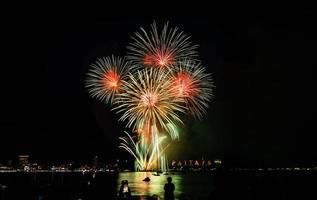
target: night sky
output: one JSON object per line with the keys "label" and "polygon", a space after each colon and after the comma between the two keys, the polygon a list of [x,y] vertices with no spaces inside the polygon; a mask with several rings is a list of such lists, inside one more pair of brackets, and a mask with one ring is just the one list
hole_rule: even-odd
{"label": "night sky", "polygon": [[104,160],[130,157],[118,147],[118,136],[123,136],[124,124],[117,121],[119,116],[110,111],[110,107],[90,98],[84,86],[85,75],[90,64],[100,57],[114,55],[124,56],[131,36],[141,26],[147,29],[154,20],[161,26],[168,20],[172,26],[177,26],[186,33],[192,36],[193,43],[200,45],[198,50],[203,64],[213,76],[216,87],[214,91],[215,96],[208,111],[208,115],[201,121],[186,119],[180,140],[171,146],[168,153],[171,159],[222,158],[233,165],[260,166],[293,166],[298,164],[308,166],[317,165],[316,131],[310,129],[313,127],[314,99],[315,88],[312,83],[314,75],[312,71],[316,56],[316,16],[311,10],[289,6],[276,8],[212,9],[199,12],[187,12],[182,8],[178,8],[178,12],[167,11],[160,15],[155,12],[142,13],[135,11],[120,13],[110,12],[108,7],[104,12],[87,9],[69,11],[45,10],[31,12],[23,10],[19,16],[10,18],[4,25],[3,47],[4,51],[1,69],[1,83],[0,160],[17,160],[18,154],[31,154],[31,160],[46,161],[61,161],[65,160],[90,161],[95,154]]}

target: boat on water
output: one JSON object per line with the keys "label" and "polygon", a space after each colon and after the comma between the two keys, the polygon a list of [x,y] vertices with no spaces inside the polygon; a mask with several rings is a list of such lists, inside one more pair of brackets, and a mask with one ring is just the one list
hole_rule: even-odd
{"label": "boat on water", "polygon": [[162,171],[157,171],[151,175],[157,176],[161,176],[159,175],[164,173]]}

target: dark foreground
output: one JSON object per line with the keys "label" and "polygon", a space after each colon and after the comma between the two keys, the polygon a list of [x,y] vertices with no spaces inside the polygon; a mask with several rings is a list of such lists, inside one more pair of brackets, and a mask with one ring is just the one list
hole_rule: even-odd
{"label": "dark foreground", "polygon": [[[281,171],[265,171],[221,172],[193,172],[185,174],[169,174],[174,179],[176,188],[175,193],[176,199],[247,199],[313,199],[317,199],[317,180],[316,171],[293,171],[289,172]],[[62,172],[46,173],[21,173],[0,173],[1,196],[0,200],[24,199],[41,200],[73,200],[80,199],[84,200],[105,199],[116,199],[119,184],[122,178],[137,177],[134,172],[126,173],[99,173],[94,177],[90,174]],[[129,180],[132,191],[135,199],[152,199],[152,195],[157,195],[162,198],[164,182],[156,180],[165,180],[166,176],[156,179],[153,177],[152,181],[145,186],[140,179],[138,183],[138,178],[134,180]]]}

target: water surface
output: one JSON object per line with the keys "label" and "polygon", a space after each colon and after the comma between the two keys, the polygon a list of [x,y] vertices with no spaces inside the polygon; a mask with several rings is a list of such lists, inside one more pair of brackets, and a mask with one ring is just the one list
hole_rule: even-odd
{"label": "water surface", "polygon": [[[132,195],[141,196],[151,196],[155,194],[162,198],[164,197],[164,186],[167,181],[167,177],[172,177],[172,181],[175,185],[175,189],[174,193],[175,197],[180,197],[181,194],[184,194],[188,197],[196,198],[197,197],[207,196],[214,190],[213,181],[213,177],[211,173],[193,173],[183,174],[177,173],[166,175],[155,176],[150,172],[123,172],[119,174],[117,184],[117,191],[120,188],[122,180],[128,180]],[[148,177],[152,180],[149,183],[142,180],[146,177]]]}

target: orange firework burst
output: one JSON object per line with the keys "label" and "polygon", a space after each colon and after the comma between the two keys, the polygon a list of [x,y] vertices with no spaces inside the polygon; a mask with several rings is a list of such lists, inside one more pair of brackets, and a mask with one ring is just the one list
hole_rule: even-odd
{"label": "orange firework burst", "polygon": [[159,126],[166,130],[167,130],[167,124],[169,123],[182,122],[177,113],[180,112],[184,112],[183,99],[174,96],[171,89],[170,74],[160,69],[150,68],[151,69],[146,68],[134,74],[129,74],[127,80],[123,80],[123,89],[125,92],[118,94],[117,103],[114,108],[119,113],[124,113],[120,119],[120,120],[127,121],[127,126],[132,127],[136,130],[142,129],[140,130],[146,131],[145,127],[154,125]]}
{"label": "orange firework burst", "polygon": [[144,62],[143,60],[144,65],[153,67],[166,68],[170,67],[174,62],[175,59],[174,58],[173,54],[168,50],[163,51],[157,50],[154,53],[150,54],[146,54],[144,57]]}
{"label": "orange firework burst", "polygon": [[118,93],[120,91],[121,81],[120,77],[117,72],[113,71],[114,70],[109,70],[109,71],[105,73],[101,81],[103,85],[104,89],[104,90],[113,91],[114,93]]}
{"label": "orange firework burst", "polygon": [[195,82],[193,78],[188,74],[182,71],[180,71],[173,77],[171,81],[172,81],[171,85],[172,89],[174,95],[183,98],[187,98],[197,94],[198,90],[195,84]]}
{"label": "orange firework burst", "polygon": [[170,68],[178,61],[185,58],[189,58],[194,59],[197,55],[196,49],[198,45],[192,45],[190,41],[190,37],[183,33],[184,32],[179,31],[177,27],[173,28],[169,28],[168,23],[164,26],[163,30],[159,33],[157,29],[156,23],[154,22],[151,27],[151,30],[148,34],[142,27],[140,32],[135,33],[135,37],[132,37],[133,41],[128,47],[128,54],[127,58],[133,62],[134,64],[138,64],[142,66],[164,68]]}
{"label": "orange firework burst", "polygon": [[178,97],[183,98],[186,103],[186,107],[190,114],[198,118],[202,117],[208,107],[208,103],[212,97],[212,92],[213,84],[212,79],[210,74],[206,73],[204,68],[198,63],[188,60],[178,62],[175,66],[175,68],[171,82],[172,91],[173,95]]}
{"label": "orange firework burst", "polygon": [[91,96],[106,102],[107,103],[112,103],[116,94],[120,93],[122,90],[122,81],[129,69],[129,64],[125,60],[118,57],[111,56],[113,57],[109,57],[98,59],[95,63],[91,65],[92,69],[89,71],[88,76],[86,83],[86,87],[87,87]]}

